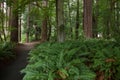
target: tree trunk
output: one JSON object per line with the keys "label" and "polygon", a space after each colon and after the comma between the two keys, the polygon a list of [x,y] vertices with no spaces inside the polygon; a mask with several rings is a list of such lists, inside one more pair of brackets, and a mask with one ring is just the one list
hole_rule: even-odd
{"label": "tree trunk", "polygon": [[94,2],[96,8],[94,9],[93,14],[93,30],[92,28],[93,32],[93,37],[96,38],[98,34],[97,28],[98,26],[98,22],[99,10],[99,0],[95,0],[95,4]]}
{"label": "tree trunk", "polygon": [[49,25],[48,34],[48,39],[47,39],[49,42],[51,35],[51,23],[50,19],[52,18],[49,18],[48,25]]}
{"label": "tree trunk", "polygon": [[[26,38],[26,42],[29,42],[29,36],[30,32],[29,34],[30,26],[30,14],[29,15],[28,13],[27,20],[27,27]],[[27,8],[28,12],[29,13],[30,13],[30,8],[30,4],[28,4],[28,10]]]}
{"label": "tree trunk", "polygon": [[[6,41],[6,37],[4,25],[5,19],[4,21],[5,17],[3,16],[1,19],[1,27],[2,31],[1,31],[4,37],[4,41]],[[1,10],[3,14],[4,15],[4,3],[5,2],[1,3]]]}
{"label": "tree trunk", "polygon": [[21,17],[19,20],[19,42],[21,42],[21,24],[22,26],[21,21]]}
{"label": "tree trunk", "polygon": [[[47,19],[48,21],[47,17],[49,16],[45,15],[44,14],[44,18],[42,22],[41,33],[41,41],[43,42],[47,41]],[[45,7],[46,9],[48,2],[48,0],[44,0],[43,7]],[[45,13],[47,13],[46,10]]]}
{"label": "tree trunk", "polygon": [[84,33],[86,38],[92,38],[92,0],[84,0],[84,16],[83,23]]}
{"label": "tree trunk", "polygon": [[79,6],[79,0],[77,0],[77,10],[76,19],[76,23],[75,36],[77,40],[79,36],[79,8],[80,4]]}
{"label": "tree trunk", "polygon": [[70,0],[68,0],[68,4],[69,14],[69,18],[70,22],[69,20],[70,28],[69,32],[72,34],[69,35],[72,40],[73,37],[73,30],[71,24],[72,24],[71,20],[72,22],[71,17],[71,11],[70,4]]}
{"label": "tree trunk", "polygon": [[[2,34],[2,30],[0,28],[0,41],[3,41]],[[0,9],[2,9],[2,5],[1,7],[2,3],[1,1],[0,4]],[[1,22],[0,23],[2,23],[2,18],[1,20],[0,18]]]}
{"label": "tree trunk", "polygon": [[[18,41],[18,21],[19,17],[18,19],[18,13],[16,9],[15,8],[17,7],[13,6],[11,9],[11,13],[12,11],[11,15],[10,19],[11,17],[10,21],[11,19],[10,23],[11,31],[10,39],[12,43],[13,42],[17,43]],[[15,4],[15,3],[14,2],[14,4]]]}
{"label": "tree trunk", "polygon": [[34,24],[35,32],[35,40],[37,41],[39,38],[39,29],[36,24],[35,26]]}
{"label": "tree trunk", "polygon": [[63,11],[64,1],[62,0],[56,0],[56,14],[57,28],[57,38],[58,42],[64,42],[65,38],[64,27],[64,9]]}

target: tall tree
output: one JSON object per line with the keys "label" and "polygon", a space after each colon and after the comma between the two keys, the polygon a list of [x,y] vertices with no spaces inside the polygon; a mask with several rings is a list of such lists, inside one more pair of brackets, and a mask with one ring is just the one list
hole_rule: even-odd
{"label": "tall tree", "polygon": [[83,23],[84,33],[86,38],[92,38],[92,0],[84,0],[84,16]]}
{"label": "tall tree", "polygon": [[71,33],[70,36],[71,39],[73,36],[73,31],[71,26],[72,22],[71,17],[71,8],[70,4],[71,4],[70,0],[68,0],[68,5],[69,15],[68,13],[69,17],[69,20],[70,28],[69,32]]}
{"label": "tall tree", "polygon": [[29,3],[27,9],[28,14],[27,19],[27,27],[26,38],[26,42],[29,42],[29,38],[30,30],[29,32],[30,28],[30,10],[31,8]]}
{"label": "tall tree", "polygon": [[21,30],[22,22],[21,15],[20,13],[19,24],[19,30],[18,28],[19,32],[18,35],[19,33],[19,42],[21,42]]}
{"label": "tall tree", "polygon": [[48,28],[48,37],[47,39],[49,42],[50,38],[52,29],[51,24],[51,20],[50,22],[51,18],[52,17],[49,17],[48,22],[49,27]]}
{"label": "tall tree", "polygon": [[18,11],[16,7],[18,3],[17,0],[14,0],[13,3],[13,5],[11,7],[11,14],[10,21],[11,31],[10,38],[11,42],[16,42],[17,44],[18,40],[18,18],[19,20],[18,15]]}
{"label": "tall tree", "polygon": [[63,8],[64,4],[64,0],[56,0],[56,14],[57,28],[57,38],[58,42],[64,42],[65,38],[64,25],[64,12]]}
{"label": "tall tree", "polygon": [[77,8],[76,21],[76,27],[75,31],[76,29],[75,34],[77,40],[79,36],[79,30],[78,32],[79,28],[79,22],[80,24],[79,19],[79,8],[80,4],[79,6],[79,0],[77,0]]}
{"label": "tall tree", "polygon": [[92,18],[93,16],[92,20],[93,19],[92,23],[93,21],[93,30],[92,28],[93,33],[93,37],[96,38],[98,34],[97,28],[98,26],[98,20],[99,16],[98,18],[99,14],[99,0],[94,0],[94,4],[93,13],[91,14],[93,14]]}
{"label": "tall tree", "polygon": [[[48,21],[47,16],[48,18],[47,14],[47,10],[45,10],[45,12],[44,13],[46,14],[42,17],[44,17],[42,22],[41,33],[41,40],[44,41],[42,42],[47,41],[47,19]],[[48,2],[48,0],[43,0],[43,4],[42,2],[43,6],[41,6],[45,9],[47,8]]]}
{"label": "tall tree", "polygon": [[4,14],[5,5],[3,1],[0,5],[1,7],[1,12],[0,10],[1,16],[1,21],[0,19],[1,28],[2,32],[1,30],[3,36],[5,37],[3,38],[5,42],[6,40],[5,27],[5,12]]}
{"label": "tall tree", "polygon": [[[2,9],[2,5],[1,7],[2,3],[2,0],[0,3],[0,25],[2,26],[2,19],[3,17],[2,12],[3,14]],[[0,41],[3,41],[2,34],[2,30],[1,29],[2,27],[0,27]]]}

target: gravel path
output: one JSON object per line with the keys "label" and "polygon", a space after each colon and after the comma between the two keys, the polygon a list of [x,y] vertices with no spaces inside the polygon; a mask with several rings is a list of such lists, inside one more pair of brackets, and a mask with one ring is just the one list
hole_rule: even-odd
{"label": "gravel path", "polygon": [[2,71],[0,68],[0,80],[22,80],[23,76],[24,75],[20,73],[21,69],[25,68],[25,67],[27,64],[27,57],[29,52],[34,46],[35,45],[40,42],[34,42],[32,43],[19,44],[16,48],[15,51],[17,55],[17,56],[14,62],[13,62],[7,66],[2,69]]}

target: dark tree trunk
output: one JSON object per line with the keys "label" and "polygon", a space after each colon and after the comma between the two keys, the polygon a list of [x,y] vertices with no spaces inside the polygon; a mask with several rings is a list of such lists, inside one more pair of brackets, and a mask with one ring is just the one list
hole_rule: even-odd
{"label": "dark tree trunk", "polygon": [[48,39],[47,39],[49,42],[51,35],[51,31],[52,27],[51,29],[51,23],[49,18],[48,25],[49,25],[48,32]]}
{"label": "dark tree trunk", "polygon": [[92,0],[84,0],[84,16],[83,23],[84,33],[86,38],[92,38]]}
{"label": "dark tree trunk", "polygon": [[38,27],[36,26],[38,25],[34,25],[35,29],[35,40],[37,41],[39,38],[39,32],[40,32]]}
{"label": "dark tree trunk", "polygon": [[76,19],[76,23],[75,36],[77,40],[79,36],[79,22],[80,24],[79,19],[79,8],[80,4],[79,6],[79,0],[77,0],[77,10]]}
{"label": "dark tree trunk", "polygon": [[18,15],[17,10],[16,12],[13,6],[11,13],[12,11],[11,15],[11,19],[10,24],[12,30],[11,31],[11,36],[10,34],[11,37],[10,38],[11,42],[16,42],[17,44],[18,40],[18,18],[19,20]]}
{"label": "dark tree trunk", "polygon": [[93,37],[96,38],[98,34],[97,28],[98,26],[98,22],[99,10],[99,0],[95,0],[95,4],[94,2],[96,8],[94,9],[93,14],[93,30],[92,28],[93,33]]}
{"label": "dark tree trunk", "polygon": [[72,22],[71,17],[71,11],[70,4],[70,0],[68,0],[68,4],[69,14],[69,18],[70,22],[69,20],[70,25],[70,29],[69,32],[71,33],[70,36],[71,40],[73,37],[73,30],[71,24],[72,24],[71,20]]}

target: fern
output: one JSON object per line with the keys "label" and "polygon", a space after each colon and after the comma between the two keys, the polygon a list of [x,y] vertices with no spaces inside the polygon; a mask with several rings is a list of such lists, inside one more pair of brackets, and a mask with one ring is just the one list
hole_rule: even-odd
{"label": "fern", "polygon": [[115,80],[119,80],[120,70],[119,71],[120,65],[120,45],[119,43],[114,41],[100,40],[95,39],[93,40],[75,41],[67,41],[63,43],[49,43],[49,42],[38,45],[36,48],[29,53],[29,63],[26,67],[26,68],[22,70],[22,73],[25,73],[23,80],[95,80],[96,76],[98,76],[98,75],[94,73],[101,72],[105,75],[104,79],[112,78],[110,79]]}
{"label": "fern", "polygon": [[13,51],[15,44],[7,42],[3,42],[5,43],[0,43],[0,60],[9,59],[10,58],[14,58],[15,56],[14,52]]}
{"label": "fern", "polygon": [[[80,48],[76,46],[79,46],[76,42],[70,43],[72,42],[66,42],[64,43],[44,43],[40,45],[33,50],[29,53],[30,57],[29,58],[29,63],[23,71],[22,69],[22,73],[26,73],[26,74],[23,79],[24,80],[34,80],[32,79],[37,80],[52,80],[56,79],[71,80],[75,80],[84,78],[79,76],[83,74],[79,74],[82,72],[85,72],[87,70],[89,70],[89,74],[94,75],[94,76],[90,76],[93,77],[93,78],[89,80],[92,80],[95,76],[95,74],[93,73],[95,72],[90,71],[87,67],[77,55],[78,53],[79,55],[79,52]],[[81,71],[84,69],[80,69],[83,68],[79,66],[84,66],[82,65],[86,66],[86,69],[83,70],[85,71]],[[73,44],[77,44],[78,45],[75,45]],[[39,76],[37,75],[40,74]]]}

